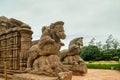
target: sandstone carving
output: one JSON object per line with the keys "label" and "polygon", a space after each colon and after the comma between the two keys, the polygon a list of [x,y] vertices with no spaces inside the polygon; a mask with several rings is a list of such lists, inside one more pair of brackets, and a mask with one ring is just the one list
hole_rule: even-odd
{"label": "sandstone carving", "polygon": [[70,71],[68,69],[64,67],[62,63],[60,61],[59,57],[56,55],[51,55],[47,56],[42,56],[40,57],[36,60],[35,61],[33,64],[33,68],[34,70],[30,72],[32,73],[39,74],[43,74],[49,76],[58,76],[58,73]]}
{"label": "sandstone carving", "polygon": [[45,25],[42,29],[42,34],[40,39],[38,43],[38,44],[32,46],[27,53],[28,53],[28,58],[27,67],[28,69],[32,67],[34,61],[37,57],[45,55],[56,54],[58,53],[60,49],[63,44],[60,39],[65,39],[66,36],[64,32],[64,27],[63,29],[64,22],[60,21],[53,23],[49,26],[48,27],[46,26],[45,28]]}
{"label": "sandstone carving", "polygon": [[0,69],[3,69],[3,64],[6,60],[7,64],[7,69],[12,70],[21,70],[25,69],[24,63],[25,65],[26,63],[26,62],[22,57],[21,55],[23,55],[22,53],[26,52],[31,46],[32,33],[33,33],[29,25],[25,24],[25,23],[20,21],[13,18],[10,18],[10,19],[4,16],[0,16]]}
{"label": "sandstone carving", "polygon": [[[48,26],[43,26],[42,29],[42,34],[39,40],[34,41],[30,41],[32,40],[32,33],[33,33],[30,26],[23,22],[15,19],[13,18],[8,19],[7,17],[3,16],[1,16],[0,19],[0,69],[3,69],[4,62],[8,63],[7,64],[7,69],[12,70],[21,70],[21,72],[25,70],[26,71],[30,73],[44,75],[57,77],[56,80],[71,80],[72,78],[72,71],[76,73],[84,74],[87,72],[87,68],[82,59],[78,56],[78,52],[80,51],[80,46],[82,46],[83,45],[82,38],[77,38],[71,41],[69,45],[69,48],[60,52],[61,47],[65,45],[61,41],[61,39],[65,39],[66,37],[66,35],[64,31],[64,26],[63,28],[64,22],[62,21],[58,21]],[[59,53],[60,57],[58,55]]]}
{"label": "sandstone carving", "polygon": [[44,26],[42,29],[42,34],[41,38],[39,42],[40,46],[39,44],[39,49],[41,53],[41,55],[42,55],[57,54],[59,51],[62,45],[63,47],[64,43],[62,43],[60,39],[65,39],[66,37],[65,33],[64,32],[64,27],[63,29],[64,22],[60,21],[57,22],[53,23],[49,26],[47,27],[48,26]]}
{"label": "sandstone carving", "polygon": [[71,80],[72,78],[72,72],[63,72],[59,73],[59,75],[58,80]]}
{"label": "sandstone carving", "polygon": [[29,73],[39,74],[43,74],[49,76],[59,76],[59,73],[64,72],[68,72],[69,70],[65,67],[63,65],[60,61],[60,59],[57,54],[58,54],[61,47],[61,46],[65,45],[61,42],[61,39],[65,39],[66,36],[64,32],[64,27],[63,29],[64,22],[60,21],[53,23],[49,26],[44,26],[42,29],[42,34],[40,39],[37,44],[32,46],[28,51],[27,53],[29,56],[28,55],[27,67],[26,71],[31,72]]}
{"label": "sandstone carving", "polygon": [[81,36],[80,38],[76,38],[70,41],[69,48],[61,51],[60,54],[61,61],[62,61],[63,63],[69,70],[73,71],[73,74],[77,74],[75,73],[82,75],[86,73],[87,73],[87,68],[84,62],[84,61],[78,54],[80,51],[80,46],[83,46],[83,39]]}

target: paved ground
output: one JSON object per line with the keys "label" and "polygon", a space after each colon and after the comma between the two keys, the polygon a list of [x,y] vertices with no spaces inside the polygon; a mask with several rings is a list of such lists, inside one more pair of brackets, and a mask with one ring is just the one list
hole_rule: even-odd
{"label": "paved ground", "polygon": [[[88,69],[88,73],[86,75],[82,76],[73,76],[72,80],[120,80],[120,71],[112,70],[96,69]],[[0,78],[0,80],[5,80],[1,78]]]}
{"label": "paved ground", "polygon": [[87,74],[84,76],[73,76],[73,79],[71,80],[120,80],[120,71],[112,70],[96,69],[89,69]]}

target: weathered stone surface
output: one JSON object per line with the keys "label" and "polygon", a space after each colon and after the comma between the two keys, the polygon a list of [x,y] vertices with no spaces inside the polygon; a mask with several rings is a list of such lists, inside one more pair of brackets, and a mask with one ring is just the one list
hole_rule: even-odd
{"label": "weathered stone surface", "polygon": [[[63,65],[60,61],[60,59],[57,54],[58,54],[61,47],[61,46],[65,45],[61,42],[61,39],[65,39],[66,35],[65,35],[63,26],[64,22],[60,21],[57,22],[53,23],[49,26],[44,26],[42,29],[42,33],[41,37],[39,41],[36,45],[34,45],[28,50],[27,55],[28,53],[28,58],[27,67],[26,71],[30,73],[42,75],[53,76],[59,76],[59,72],[60,73],[62,72],[66,72],[66,75],[65,74],[65,73],[64,74],[64,76],[60,77],[61,79],[62,77],[64,78],[60,80],[70,80],[72,77],[73,76],[69,74],[71,73],[67,73],[69,70],[65,67]],[[66,76],[67,75],[69,75],[69,77]]]}
{"label": "weathered stone surface", "polygon": [[59,73],[58,77],[52,77],[44,75],[39,75],[27,73],[18,74],[14,74],[12,77],[12,80],[72,80],[72,72],[71,71],[69,72],[63,72]]}
{"label": "weathered stone surface", "polygon": [[69,72],[63,72],[59,73],[58,79],[61,80],[72,80],[72,72],[71,71]]}
{"label": "weathered stone surface", "polygon": [[14,74],[14,77],[13,75],[12,80],[58,80],[58,77],[51,77],[43,75],[38,75],[26,73],[22,73],[24,74]]}
{"label": "weathered stone surface", "polygon": [[48,27],[46,26],[45,25],[42,29],[42,33],[39,43],[39,50],[41,55],[45,55],[56,54],[58,53],[61,47],[62,45],[63,47],[63,44],[60,39],[65,39],[66,36],[64,32],[64,27],[63,29],[64,22],[60,21],[53,23],[49,26]]}
{"label": "weathered stone surface", "polygon": [[63,62],[64,64],[68,64],[72,65],[79,64],[82,62],[84,62],[83,59],[82,59],[77,55],[73,55],[75,56],[69,56],[65,57],[64,61]]}
{"label": "weathered stone surface", "polygon": [[38,44],[32,46],[27,53],[28,55],[27,69],[28,68],[32,68],[33,63],[37,57],[41,56],[54,55],[52,54],[56,55],[59,51],[62,45],[63,45],[60,39],[65,39],[66,36],[64,32],[64,27],[63,29],[64,22],[60,21],[53,23],[49,26],[48,27],[46,26],[45,25],[42,29],[42,34],[40,39],[38,43]]}
{"label": "weathered stone surface", "polygon": [[81,38],[76,38],[70,41],[68,49],[63,49],[65,50],[60,51],[60,56],[61,60],[65,58],[66,56],[73,55],[78,55],[78,54],[80,51],[80,47],[83,46],[83,37],[79,37]]}
{"label": "weathered stone surface", "polygon": [[71,42],[70,40],[69,48],[61,51],[59,55],[60,55],[61,60],[66,67],[70,70],[74,72],[72,73],[76,75],[76,73],[80,75],[86,74],[87,72],[87,67],[84,62],[84,61],[78,54],[80,51],[80,46],[84,45],[83,44],[82,38],[83,40],[82,36],[81,38],[77,38],[72,40]]}
{"label": "weathered stone surface", "polygon": [[38,44],[39,40],[33,40],[32,42],[32,46]]}
{"label": "weathered stone surface", "polygon": [[[21,21],[17,20],[13,18],[10,18],[10,19],[4,16],[1,16],[0,19],[0,66],[2,66],[3,66],[4,61],[8,62],[7,63],[7,69],[14,70],[24,69],[23,68],[24,63],[26,66],[26,60],[23,59],[22,54],[23,53],[28,50],[31,46],[32,33],[33,33],[29,25],[26,24]],[[4,69],[1,67],[0,68],[0,69]]]}
{"label": "weathered stone surface", "polygon": [[64,67],[62,63],[60,61],[59,57],[56,55],[50,55],[48,56],[42,56],[35,60],[33,64],[33,68],[30,72],[30,73],[39,74],[43,74],[49,76],[58,76],[58,73],[68,71],[68,69]]}
{"label": "weathered stone surface", "polygon": [[[43,41],[40,45],[39,52],[40,50],[40,55],[44,56],[45,54],[45,56],[48,55],[56,55],[59,51],[61,47],[61,44],[53,41],[54,42],[50,41],[51,42],[47,41],[49,42],[44,45],[46,46],[40,46],[45,44],[44,43]],[[47,40],[42,40],[45,41]]]}
{"label": "weathered stone surface", "polygon": [[83,75],[87,73],[87,65],[86,67],[85,63],[81,62],[80,64],[77,64],[71,67],[73,68],[71,70],[73,71],[73,75],[74,74],[77,75],[75,74],[82,75]]}

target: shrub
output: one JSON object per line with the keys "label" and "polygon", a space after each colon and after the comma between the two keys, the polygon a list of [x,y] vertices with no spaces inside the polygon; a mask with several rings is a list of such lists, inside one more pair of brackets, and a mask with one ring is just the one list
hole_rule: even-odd
{"label": "shrub", "polygon": [[117,61],[119,60],[119,56],[115,56],[110,59]]}
{"label": "shrub", "polygon": [[119,68],[118,62],[86,62],[86,64],[88,68],[101,69],[111,69],[111,67],[118,68]]}
{"label": "shrub", "polygon": [[98,58],[100,51],[97,46],[91,45],[87,46],[86,46],[81,49],[80,55],[83,59],[87,61],[91,60],[95,60],[97,56]]}

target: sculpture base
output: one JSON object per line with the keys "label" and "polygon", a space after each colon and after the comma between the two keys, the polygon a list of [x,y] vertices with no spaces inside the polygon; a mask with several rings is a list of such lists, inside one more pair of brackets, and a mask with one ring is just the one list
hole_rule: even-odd
{"label": "sculpture base", "polygon": [[59,78],[57,77],[51,77],[43,75],[38,75],[26,73],[21,73],[23,74],[14,74],[14,76],[12,80],[57,80]]}
{"label": "sculpture base", "polygon": [[39,75],[27,73],[18,74],[14,74],[12,78],[12,80],[72,80],[72,72],[62,72],[60,73],[59,73],[58,77],[51,77],[43,75]]}
{"label": "sculpture base", "polygon": [[85,75],[87,72],[87,66],[84,64],[79,64],[75,65],[64,65],[64,67],[65,67],[71,71],[72,71],[72,75],[76,75],[74,76],[81,75]]}

